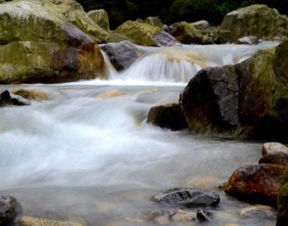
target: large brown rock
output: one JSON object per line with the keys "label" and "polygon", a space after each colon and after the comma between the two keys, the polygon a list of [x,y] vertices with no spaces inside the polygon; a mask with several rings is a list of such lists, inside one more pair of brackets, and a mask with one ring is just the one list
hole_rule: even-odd
{"label": "large brown rock", "polygon": [[72,0],[62,1],[51,0],[47,1],[25,0],[17,0],[9,2],[2,3],[0,9],[0,83],[42,82],[46,83],[70,81],[81,79],[89,79],[97,77],[105,77],[105,69],[104,60],[99,48],[94,42],[98,40],[92,34],[99,34],[91,28],[94,23],[85,13],[81,6],[76,2]]}
{"label": "large brown rock", "polygon": [[270,164],[262,164],[258,165],[253,165],[242,167],[236,170],[229,179],[225,186],[224,191],[228,193],[239,198],[242,198],[275,205],[277,198],[278,194],[278,190],[280,187],[280,178],[284,171],[285,167],[280,165]]}
{"label": "large brown rock", "polygon": [[152,124],[163,128],[167,128],[173,130],[180,130],[188,127],[184,116],[179,105],[180,104],[168,104],[170,105],[165,105],[152,107],[149,111],[147,119],[147,122]]}
{"label": "large brown rock", "polygon": [[245,36],[255,36],[258,38],[271,40],[276,39],[286,39],[288,32],[288,20],[287,16],[282,15],[275,9],[270,8],[265,5],[252,5],[247,7],[236,10],[229,13],[225,16],[221,25],[221,29],[224,31],[222,35],[226,40],[234,42],[238,39]]}
{"label": "large brown rock", "polygon": [[282,165],[284,166],[288,165],[288,155],[287,153],[279,152],[278,153],[274,153],[263,156],[259,161],[259,164],[267,163],[272,164]]}
{"label": "large brown rock", "polygon": [[288,166],[282,178],[282,182],[281,186],[279,190],[278,203],[278,213],[277,226],[287,226],[288,218]]}
{"label": "large brown rock", "polygon": [[111,43],[101,46],[101,48],[107,55],[110,61],[117,71],[121,71],[126,69],[128,68],[137,60],[142,56],[143,56],[143,52],[132,43],[128,41],[121,41],[123,42],[115,43]]}

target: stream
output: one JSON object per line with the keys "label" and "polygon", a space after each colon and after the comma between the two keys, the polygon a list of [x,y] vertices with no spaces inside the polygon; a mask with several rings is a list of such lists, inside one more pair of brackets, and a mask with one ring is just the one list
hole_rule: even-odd
{"label": "stream", "polygon": [[[175,132],[150,125],[145,122],[150,107],[179,101],[179,95],[191,78],[203,67],[238,63],[250,57],[258,50],[276,46],[271,42],[264,42],[255,46],[235,45],[184,46],[165,48],[142,48],[146,55],[136,62],[128,69],[121,73],[117,73],[106,59],[110,74],[107,80],[82,81],[59,84],[40,84],[0,85],[1,89],[12,89],[26,88],[46,91],[50,100],[39,102],[33,100],[30,106],[0,108],[0,158],[1,194],[13,195],[21,202],[25,215],[70,220],[89,226],[110,226],[159,225],[147,219],[154,213],[161,211],[161,207],[150,199],[154,193],[177,187],[192,187],[209,189],[219,193],[221,198],[219,206],[211,210],[213,222],[204,224],[210,226],[240,225],[251,226],[255,225],[268,226],[275,225],[276,214],[272,212],[269,217],[258,214],[251,216],[241,216],[241,210],[254,204],[241,202],[228,196],[217,187],[226,181],[234,170],[244,165],[256,163],[261,155],[261,142],[222,139],[193,134],[186,130]],[[196,223],[184,222],[170,225],[197,225]]]}

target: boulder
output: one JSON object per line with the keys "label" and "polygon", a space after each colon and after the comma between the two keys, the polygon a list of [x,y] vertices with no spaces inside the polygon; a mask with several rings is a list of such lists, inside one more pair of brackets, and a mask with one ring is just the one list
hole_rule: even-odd
{"label": "boulder", "polygon": [[12,224],[17,217],[22,213],[22,209],[21,205],[14,197],[10,196],[1,196],[0,199],[0,225],[4,225],[3,226]]}
{"label": "boulder", "polygon": [[102,28],[107,31],[109,31],[110,30],[109,25],[109,17],[107,12],[103,9],[98,9],[96,10],[92,10],[88,12],[88,16],[97,24]]}
{"label": "boulder", "polygon": [[203,42],[203,38],[201,32],[197,29],[191,24],[186,22],[178,22],[168,26],[164,26],[162,29],[170,34],[176,38],[180,43],[187,44],[200,44]]}
{"label": "boulder", "polygon": [[279,190],[278,203],[278,207],[277,222],[277,226],[286,226],[288,221],[288,166],[282,178],[282,181],[281,186]]}
{"label": "boulder", "polygon": [[[42,82],[46,83],[70,81],[81,79],[87,79],[105,76],[105,68],[103,56],[91,35],[85,34],[79,27],[90,34],[97,34],[88,28],[91,27],[84,23],[84,19],[78,14],[85,13],[80,5],[72,0],[62,1],[51,0],[47,1],[25,0],[17,0],[9,2],[2,3],[0,9],[0,83]],[[88,16],[90,22],[95,24]]]}
{"label": "boulder", "polygon": [[171,46],[178,45],[179,43],[173,36],[166,32],[162,30],[160,32],[155,35],[153,40],[156,46],[160,47],[163,46]]}
{"label": "boulder", "polygon": [[160,18],[159,17],[155,17],[149,16],[151,17],[148,17],[144,19],[144,23],[150,24],[151,25],[156,26],[160,28],[164,25],[163,24]]}
{"label": "boulder", "polygon": [[227,31],[227,32],[222,33],[223,38],[228,39],[226,40],[234,42],[238,39],[244,36],[249,36],[251,35],[261,39],[269,40],[280,39],[286,39],[288,32],[288,19],[285,15],[280,15],[278,11],[275,9],[270,8],[266,5],[256,4],[233,11],[229,13],[225,16],[221,25],[222,30]]}
{"label": "boulder", "polygon": [[165,206],[170,207],[190,207],[188,208],[203,206],[216,206],[220,203],[220,199],[219,195],[214,192],[211,192],[206,190],[190,188],[174,188],[176,189],[171,189],[167,191],[158,193],[152,197],[154,201],[158,202]]}
{"label": "boulder", "polygon": [[41,101],[48,100],[48,95],[45,91],[32,89],[20,89],[16,90],[13,90],[12,93],[16,95],[20,96],[26,99],[31,100]]}
{"label": "boulder", "polygon": [[232,129],[237,127],[239,123],[238,110],[239,102],[239,93],[238,78],[233,66],[226,66],[222,67],[208,68],[202,70],[189,82],[187,86],[181,94],[180,99],[180,104],[189,127],[198,132],[206,132],[212,130],[217,130],[218,132],[222,132],[226,130]]}
{"label": "boulder", "polygon": [[288,154],[286,153],[280,152],[276,152],[278,153],[274,153],[263,156],[259,161],[259,164],[267,163],[281,165],[285,166],[288,165]]}
{"label": "boulder", "polygon": [[259,51],[251,58],[236,65],[231,65],[220,67],[202,69],[190,81],[180,96],[180,105],[190,129],[197,132],[226,135],[232,137],[240,137],[254,139],[287,141],[288,117],[288,88],[287,90],[288,74],[286,68],[286,59],[288,60],[287,53],[285,56],[285,51],[288,51],[288,41],[286,41],[276,48]]}
{"label": "boulder", "polygon": [[0,106],[14,105],[17,106],[29,105],[30,103],[27,101],[20,97],[15,96],[11,96],[8,90],[4,90],[6,91],[0,92]]}
{"label": "boulder", "polygon": [[187,128],[187,124],[184,116],[179,104],[168,104],[170,105],[165,105],[152,107],[149,111],[147,119],[147,123],[151,123],[152,124],[163,128],[167,128],[173,130],[179,130]]}
{"label": "boulder", "polygon": [[101,48],[107,55],[111,63],[115,68],[117,71],[121,71],[126,69],[128,68],[137,60],[142,56],[143,56],[143,52],[133,44],[131,42],[127,41],[121,41],[123,42],[115,43],[111,43],[101,46]]}
{"label": "boulder", "polygon": [[160,32],[160,28],[146,23],[128,20],[121,25],[115,30],[116,32],[126,36],[130,39],[137,44],[148,46],[155,46],[154,37],[156,35]]}
{"label": "boulder", "polygon": [[288,154],[288,148],[284,145],[280,143],[276,142],[266,142],[268,143],[264,143],[262,150],[262,156],[269,155],[267,154],[272,154],[281,152],[286,153]]}
{"label": "boulder", "polygon": [[280,186],[280,178],[284,171],[285,167],[280,165],[270,164],[261,164],[259,165],[255,165],[245,166],[240,168],[235,171],[229,179],[224,188],[225,192],[241,199],[248,199],[251,201],[255,201],[266,204],[270,204],[275,205],[277,200],[278,190]]}
{"label": "boulder", "polygon": [[81,224],[68,221],[59,221],[50,219],[35,217],[24,216],[19,219],[17,223],[18,223],[19,226],[84,226]]}

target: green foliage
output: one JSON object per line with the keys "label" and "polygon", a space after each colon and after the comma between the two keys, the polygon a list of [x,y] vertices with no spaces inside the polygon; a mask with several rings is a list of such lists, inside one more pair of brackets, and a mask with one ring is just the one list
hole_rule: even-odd
{"label": "green foliage", "polygon": [[112,29],[118,26],[128,19],[133,20],[139,18],[143,19],[148,16],[158,16],[162,19],[164,23],[170,24],[176,22],[184,20],[190,22],[206,19],[212,24],[220,24],[225,14],[240,7],[258,3],[266,4],[273,8],[277,8],[282,14],[288,14],[288,0],[156,0],[158,1],[152,0],[77,0],[82,4],[85,10],[97,9],[104,8],[109,14]]}

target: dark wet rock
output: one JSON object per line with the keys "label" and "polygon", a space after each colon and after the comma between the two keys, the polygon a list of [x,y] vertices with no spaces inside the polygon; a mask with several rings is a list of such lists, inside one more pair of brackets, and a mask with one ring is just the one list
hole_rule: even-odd
{"label": "dark wet rock", "polygon": [[167,104],[169,105],[164,105],[152,107],[149,111],[147,118],[147,123],[151,123],[152,124],[163,128],[167,128],[173,130],[179,130],[187,128],[187,124],[184,116],[179,104]]}
{"label": "dark wet rock", "polygon": [[206,222],[211,221],[210,217],[211,213],[207,211],[205,211],[202,209],[201,209],[197,211],[197,217],[198,221],[202,222]]}
{"label": "dark wet rock", "polygon": [[282,177],[281,186],[279,190],[279,193],[277,205],[277,226],[287,226],[288,218],[288,165]]}
{"label": "dark wet rock", "polygon": [[17,217],[18,216],[22,213],[22,209],[21,205],[14,197],[10,196],[1,196],[0,199],[0,225],[3,226],[7,226],[11,224]]}
{"label": "dark wet rock", "polygon": [[280,186],[280,178],[284,171],[285,167],[280,165],[270,164],[261,164],[259,165],[253,165],[242,167],[236,170],[229,179],[225,187],[225,192],[241,199],[247,199],[250,201],[255,201],[261,203],[275,205],[277,200],[278,190]]}
{"label": "dark wet rock", "polygon": [[27,105],[31,104],[28,101],[23,99],[23,98],[15,96],[16,95],[12,96],[10,95],[9,91],[6,90],[2,92],[0,90],[0,106],[13,105],[20,106]]}
{"label": "dark wet rock", "polygon": [[280,152],[276,152],[278,153],[274,153],[263,156],[259,161],[259,164],[267,163],[281,165],[285,166],[288,165],[288,154],[286,153]]}
{"label": "dark wet rock", "polygon": [[190,44],[194,43],[196,44],[200,44],[203,42],[203,38],[201,32],[191,24],[186,22],[177,22],[179,23],[175,23],[169,26],[163,26],[162,29],[167,32],[173,36],[181,43],[186,44]]}
{"label": "dark wet rock", "polygon": [[246,37],[242,37],[238,39],[237,38],[236,44],[241,44],[254,45],[259,43],[259,39],[255,36],[244,36]]}
{"label": "dark wet rock", "polygon": [[232,65],[223,67],[207,68],[200,71],[189,83],[180,96],[180,104],[189,127],[197,131],[202,132],[216,128],[220,131],[226,129],[236,128],[239,123],[238,110],[239,102],[239,93],[238,78]]}
{"label": "dark wet rock", "polygon": [[267,142],[269,143],[264,143],[262,150],[262,156],[269,155],[267,154],[272,154],[282,152],[288,154],[288,148],[283,144],[276,142]]}
{"label": "dark wet rock", "polygon": [[115,68],[116,70],[120,71],[124,70],[128,68],[137,60],[142,56],[143,56],[143,52],[136,47],[135,45],[128,41],[121,41],[123,42],[106,44],[102,46],[101,47],[101,48],[107,55],[110,61]]}
{"label": "dark wet rock", "polygon": [[165,192],[161,192],[153,196],[153,200],[158,202],[165,206],[174,207],[186,207],[209,206],[215,206],[219,204],[220,200],[220,198],[218,194],[205,190],[189,188],[174,188],[176,189],[172,189]]}
{"label": "dark wet rock", "polygon": [[168,33],[164,31],[161,31],[155,35],[153,40],[155,44],[155,46],[161,47],[162,46],[173,46],[179,44],[179,43],[173,36]]}

